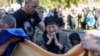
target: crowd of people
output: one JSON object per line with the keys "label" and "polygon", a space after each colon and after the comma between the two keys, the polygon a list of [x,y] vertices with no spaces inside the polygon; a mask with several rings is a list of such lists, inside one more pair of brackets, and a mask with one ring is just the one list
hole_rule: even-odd
{"label": "crowd of people", "polygon": [[[16,28],[22,28],[29,38],[30,40],[31,41],[35,43],[46,50],[57,54],[62,54],[66,52],[71,49],[71,48],[77,44],[81,43],[83,48],[88,50],[98,52],[96,53],[100,54],[100,49],[99,45],[88,39],[85,39],[81,41],[80,37],[78,33],[73,33],[68,37],[66,33],[67,32],[62,31],[63,27],[67,24],[65,22],[67,22],[67,23],[70,27],[72,29],[78,29],[79,25],[79,23],[81,23],[81,27],[84,29],[86,29],[86,24],[88,28],[89,27],[93,26],[96,27],[96,21],[97,19],[96,14],[94,14],[93,10],[82,10],[83,13],[79,14],[75,6],[72,5],[68,13],[68,14],[63,15],[63,11],[61,7],[56,8],[52,9],[49,10],[49,13],[45,14],[47,15],[45,16],[42,15],[44,14],[46,10],[41,7],[41,5],[39,8],[39,0],[25,0],[25,4],[24,7],[20,8],[20,9],[13,13],[9,13],[11,14],[4,12],[6,11],[0,11],[0,18],[1,16],[0,23],[0,33],[3,30],[11,28],[11,29]],[[10,39],[6,41],[6,42],[1,45],[0,46],[0,56],[4,55],[7,48],[9,44],[15,42],[19,40],[18,38],[10,38]],[[39,35],[34,38],[35,32],[36,31],[35,26],[37,26],[42,30],[42,34]],[[67,21],[64,22],[64,17]]]}
{"label": "crowd of people", "polygon": [[[90,6],[84,7],[78,7],[72,4],[71,5],[69,8],[65,8],[65,9],[61,7],[58,6],[57,8],[50,9],[48,14],[50,14],[47,16],[51,16],[56,14],[57,11],[58,17],[62,18],[63,21],[58,23],[65,28],[69,29],[67,28],[72,29],[77,29],[75,30],[80,29],[99,29],[99,24],[100,26],[99,21],[99,16],[100,18],[99,13],[100,13],[98,8],[94,7],[88,7]],[[56,13],[55,11],[56,9]]]}

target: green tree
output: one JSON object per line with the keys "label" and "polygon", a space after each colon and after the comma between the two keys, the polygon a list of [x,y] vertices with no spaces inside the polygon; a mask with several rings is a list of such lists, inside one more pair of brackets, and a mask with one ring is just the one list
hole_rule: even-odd
{"label": "green tree", "polygon": [[[88,0],[40,0],[40,5],[42,5],[47,8],[49,8],[56,7],[60,5],[64,7],[70,7],[71,2],[72,3],[76,5],[78,5],[78,3],[88,3]],[[21,4],[22,6],[22,2],[25,0],[0,0],[0,6],[9,6],[11,2],[12,3],[16,3],[17,2]],[[94,2],[100,2],[100,0],[94,0]]]}
{"label": "green tree", "polygon": [[24,2],[24,0],[16,0],[16,2],[20,4],[22,7],[22,2]]}
{"label": "green tree", "polygon": [[60,5],[64,7],[70,7],[71,2],[72,3],[76,5],[78,4],[79,0],[40,0],[40,4],[41,4],[46,7],[48,8],[55,7],[59,6]]}
{"label": "green tree", "polygon": [[9,5],[8,0],[0,0],[0,6],[5,6]]}

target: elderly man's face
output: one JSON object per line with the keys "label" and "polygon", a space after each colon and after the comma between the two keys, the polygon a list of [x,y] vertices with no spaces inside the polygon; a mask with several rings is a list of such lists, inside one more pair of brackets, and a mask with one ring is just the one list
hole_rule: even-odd
{"label": "elderly man's face", "polygon": [[46,30],[48,34],[57,33],[58,29],[58,26],[55,24],[51,24],[53,25],[48,25],[46,28]]}
{"label": "elderly man's face", "polygon": [[32,1],[28,3],[27,6],[28,12],[31,14],[35,11],[39,4],[39,0],[30,0]]}

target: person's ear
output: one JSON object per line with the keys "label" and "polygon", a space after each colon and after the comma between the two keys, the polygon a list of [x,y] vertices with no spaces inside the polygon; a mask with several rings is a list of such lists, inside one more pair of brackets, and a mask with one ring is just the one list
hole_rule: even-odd
{"label": "person's ear", "polygon": [[5,29],[9,28],[8,24],[4,24],[4,29]]}

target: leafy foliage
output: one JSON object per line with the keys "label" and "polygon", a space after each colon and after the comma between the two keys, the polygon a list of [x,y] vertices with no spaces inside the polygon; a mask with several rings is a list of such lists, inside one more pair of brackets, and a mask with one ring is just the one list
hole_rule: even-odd
{"label": "leafy foliage", "polygon": [[55,7],[60,6],[58,5],[65,7],[69,7],[71,3],[75,4],[76,6],[79,2],[79,0],[40,0],[41,5],[43,5],[43,6],[48,8]]}
{"label": "leafy foliage", "polygon": [[[47,8],[50,8],[59,6],[59,5],[63,7],[69,7],[71,3],[76,4],[74,5],[78,5],[78,3],[88,3],[88,0],[40,0],[40,4]],[[25,0],[0,0],[0,6],[9,6],[11,4],[9,3],[13,3],[17,2],[21,4],[22,6],[22,2]],[[94,0],[94,2],[100,2],[100,0]]]}

